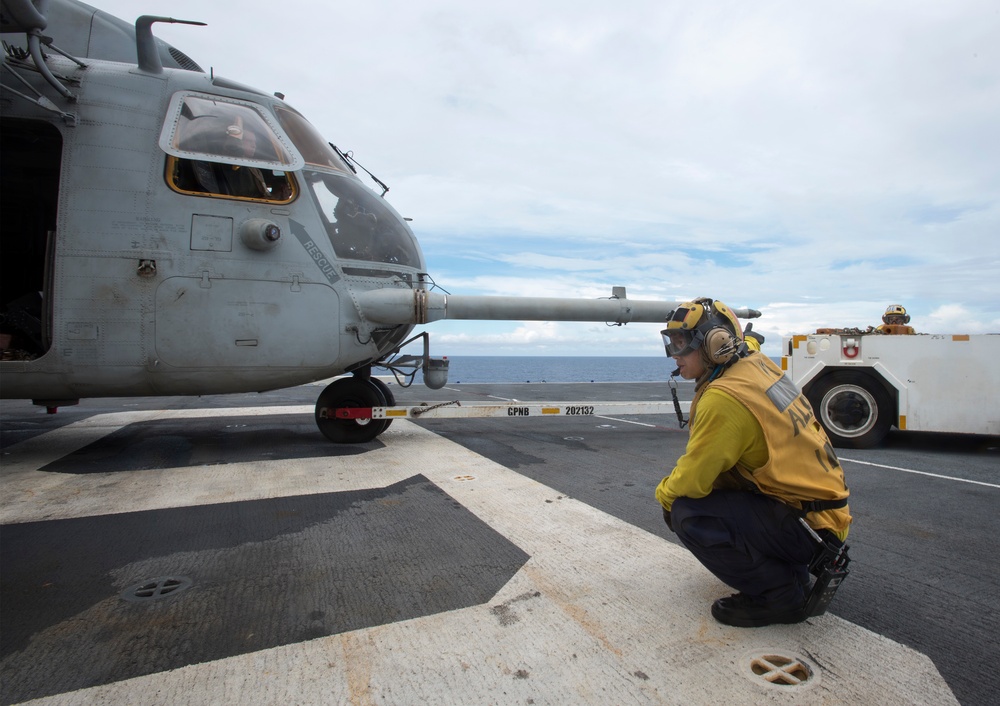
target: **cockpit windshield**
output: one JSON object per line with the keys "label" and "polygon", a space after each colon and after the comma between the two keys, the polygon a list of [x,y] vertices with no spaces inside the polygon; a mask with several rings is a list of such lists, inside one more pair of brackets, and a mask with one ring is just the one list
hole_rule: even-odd
{"label": "cockpit windshield", "polygon": [[173,97],[160,139],[160,145],[169,155],[186,159],[198,159],[273,170],[294,171],[302,167],[303,162],[271,116],[259,105],[234,99],[180,92]]}
{"label": "cockpit windshield", "polygon": [[317,130],[300,114],[296,111],[286,107],[276,106],[275,112],[282,127],[299,150],[307,164],[348,172],[350,169]]}
{"label": "cockpit windshield", "polygon": [[330,173],[304,171],[303,176],[319,205],[326,231],[338,258],[393,264],[422,269],[424,265],[416,240],[403,220],[390,206],[354,177]]}
{"label": "cockpit windshield", "polygon": [[304,181],[319,207],[325,229],[338,259],[388,264],[424,270],[423,256],[411,231],[400,215],[359,180],[343,158],[300,113],[285,105],[273,105],[273,114],[257,103],[184,91],[173,95],[159,143],[168,155],[166,179],[169,185],[179,192],[211,197],[289,203],[298,197]]}

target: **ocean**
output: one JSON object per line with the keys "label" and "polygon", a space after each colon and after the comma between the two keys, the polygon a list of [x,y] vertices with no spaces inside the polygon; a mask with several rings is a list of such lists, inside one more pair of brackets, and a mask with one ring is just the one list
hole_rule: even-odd
{"label": "ocean", "polygon": [[[448,356],[449,364],[448,384],[471,383],[533,383],[626,382],[666,382],[676,367],[676,363],[665,355],[661,357],[652,356],[638,357],[595,357],[577,356],[563,357],[541,356]],[[422,385],[422,377],[419,372],[415,382]],[[772,358],[776,363],[780,364],[780,358]]]}
{"label": "ocean", "polygon": [[579,382],[633,382],[666,381],[675,367],[674,361],[664,356],[657,357],[551,357],[449,356],[449,384],[470,383],[534,383],[547,382],[556,383]]}

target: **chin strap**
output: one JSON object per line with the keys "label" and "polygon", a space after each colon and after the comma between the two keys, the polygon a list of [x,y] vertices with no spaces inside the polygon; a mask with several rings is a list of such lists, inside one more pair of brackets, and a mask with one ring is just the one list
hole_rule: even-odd
{"label": "chin strap", "polygon": [[682,429],[688,424],[688,420],[684,420],[677,392],[677,385],[674,377],[680,373],[679,367],[673,371],[668,382],[668,386],[670,387],[673,404],[678,420],[680,429]]}

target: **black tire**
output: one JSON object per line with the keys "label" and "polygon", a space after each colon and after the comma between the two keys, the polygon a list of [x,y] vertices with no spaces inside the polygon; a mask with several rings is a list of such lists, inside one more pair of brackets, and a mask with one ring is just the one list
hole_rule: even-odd
{"label": "black tire", "polygon": [[890,395],[879,381],[867,373],[851,370],[840,370],[825,375],[814,383],[807,394],[809,400],[819,421],[826,431],[833,445],[840,448],[868,448],[876,445],[884,438],[895,421],[895,409]]}
{"label": "black tire", "polygon": [[[384,403],[383,406],[390,407],[395,406],[396,402],[394,395],[389,386],[381,380],[374,377],[369,378],[369,383],[376,387],[379,392],[384,399]],[[391,419],[386,419],[383,431],[389,427],[393,420]]]}
{"label": "black tire", "polygon": [[332,416],[332,410],[339,408],[365,408],[385,406],[385,401],[377,387],[364,380],[352,377],[335,380],[322,391],[316,404],[315,417],[317,426],[326,438],[336,443],[363,443],[373,440],[387,427],[387,420],[361,419],[339,419]]}

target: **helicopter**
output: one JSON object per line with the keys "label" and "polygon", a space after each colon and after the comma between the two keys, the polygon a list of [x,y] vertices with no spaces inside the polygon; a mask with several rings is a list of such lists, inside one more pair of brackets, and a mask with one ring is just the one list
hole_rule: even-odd
{"label": "helicopter", "polygon": [[[261,392],[335,378],[319,395],[314,416],[322,434],[335,443],[369,442],[388,427],[389,420],[338,417],[333,410],[393,406],[394,394],[371,370],[380,366],[411,384],[419,368],[425,384],[435,390],[447,383],[447,357],[431,357],[427,332],[411,336],[416,326],[443,319],[590,321],[622,325],[632,322],[663,322],[679,302],[630,300],[620,286],[606,300],[450,295],[433,282],[413,230],[385,199],[386,187],[379,194],[358,174],[358,162],[327,139],[280,94],[271,94],[207,72],[182,51],[153,36],[155,23],[204,24],[145,14],[132,24],[76,0],[2,0],[3,61],[0,100],[2,175],[0,314],[0,398],[29,399],[51,411],[84,398]],[[422,355],[404,355],[403,348],[422,340]],[[743,308],[736,314],[749,319],[760,313]]]}

